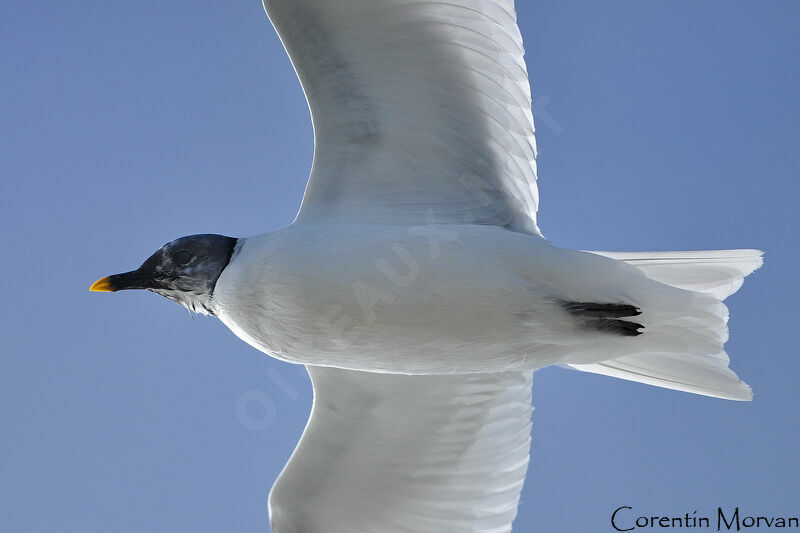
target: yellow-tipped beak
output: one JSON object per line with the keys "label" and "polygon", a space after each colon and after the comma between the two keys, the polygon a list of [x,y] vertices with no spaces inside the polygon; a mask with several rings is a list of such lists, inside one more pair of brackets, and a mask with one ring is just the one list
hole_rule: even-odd
{"label": "yellow-tipped beak", "polygon": [[112,288],[111,282],[109,277],[105,277],[98,280],[91,285],[90,291],[97,292],[115,292]]}

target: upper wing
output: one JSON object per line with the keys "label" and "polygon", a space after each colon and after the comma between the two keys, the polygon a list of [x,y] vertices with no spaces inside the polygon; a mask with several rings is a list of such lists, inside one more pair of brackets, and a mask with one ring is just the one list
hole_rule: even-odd
{"label": "upper wing", "polygon": [[513,0],[264,0],[265,8],[291,58],[309,102],[315,133],[315,159],[298,220],[334,218],[359,222],[413,224],[438,223],[501,225],[517,231],[539,234],[535,219],[538,202],[535,159],[536,154],[530,90]]}
{"label": "upper wing", "polygon": [[372,373],[308,366],[314,388],[314,402],[309,422],[295,452],[270,493],[270,514],[275,533],[445,532],[510,532],[529,459],[532,372],[436,376],[410,376]]}

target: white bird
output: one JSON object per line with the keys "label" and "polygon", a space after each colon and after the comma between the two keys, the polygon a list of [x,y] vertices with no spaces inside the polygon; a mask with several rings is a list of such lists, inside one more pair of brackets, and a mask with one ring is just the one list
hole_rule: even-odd
{"label": "white bird", "polygon": [[688,392],[738,400],[750,400],[752,391],[728,367],[725,299],[763,262],[758,250],[622,253],[572,251],[555,247],[543,238],[535,222],[538,199],[531,94],[512,0],[264,0],[265,8],[297,71],[311,110],[315,134],[314,164],[301,208],[292,225],[245,240],[207,234],[184,237],[163,246],[137,270],[98,280],[92,290],[150,289],[201,313],[215,315],[245,342],[278,359],[308,365],[315,392],[312,414],[301,441],[270,494],[270,515],[274,532],[510,532],[529,458],[532,372],[554,364]]}

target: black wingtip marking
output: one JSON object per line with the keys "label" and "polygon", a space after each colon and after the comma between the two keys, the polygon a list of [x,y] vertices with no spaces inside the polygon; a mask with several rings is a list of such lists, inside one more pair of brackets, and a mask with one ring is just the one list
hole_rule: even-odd
{"label": "black wingtip marking", "polygon": [[644,325],[626,320],[619,320],[619,318],[636,316],[642,313],[635,305],[616,303],[570,302],[562,302],[565,309],[570,315],[580,318],[585,326],[596,330],[626,336],[637,336],[643,334]]}

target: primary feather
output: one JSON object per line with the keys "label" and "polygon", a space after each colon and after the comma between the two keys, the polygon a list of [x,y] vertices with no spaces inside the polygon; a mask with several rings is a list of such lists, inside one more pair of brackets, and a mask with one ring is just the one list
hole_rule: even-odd
{"label": "primary feather", "polygon": [[308,366],[315,393],[311,416],[302,438],[270,494],[270,511],[273,530],[279,533],[356,533],[373,532],[500,533],[510,531],[529,460],[532,372],[438,376],[412,376],[382,375]]}
{"label": "primary feather", "polygon": [[309,103],[315,131],[315,153],[312,171],[297,222],[335,219],[367,223],[422,224],[490,224],[539,235],[535,220],[538,201],[535,159],[536,151],[529,84],[513,2],[498,0],[423,1],[419,0],[265,0],[264,6],[291,58]]}

